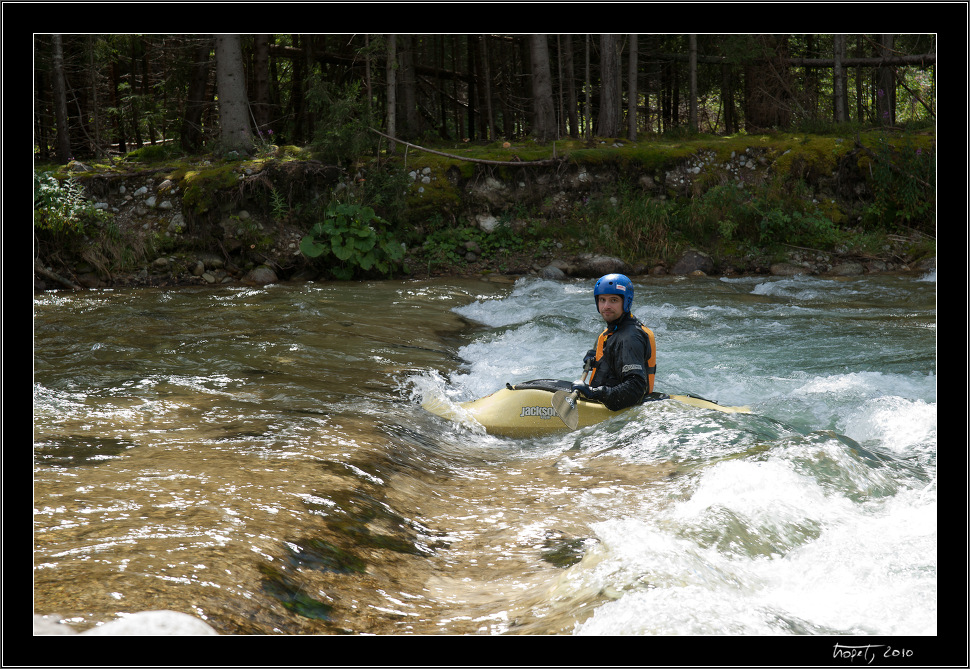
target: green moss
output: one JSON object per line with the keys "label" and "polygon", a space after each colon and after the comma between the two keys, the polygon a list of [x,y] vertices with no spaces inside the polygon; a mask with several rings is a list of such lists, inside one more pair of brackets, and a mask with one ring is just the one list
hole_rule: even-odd
{"label": "green moss", "polygon": [[217,166],[200,170],[188,170],[182,175],[181,186],[183,193],[183,209],[187,209],[197,214],[203,214],[209,211],[212,205],[218,201],[217,193],[222,190],[232,188],[238,181],[238,164],[223,164]]}
{"label": "green moss", "polygon": [[136,162],[150,163],[151,162],[170,159],[177,156],[180,151],[176,145],[171,143],[147,145],[129,152],[125,157],[125,160]]}

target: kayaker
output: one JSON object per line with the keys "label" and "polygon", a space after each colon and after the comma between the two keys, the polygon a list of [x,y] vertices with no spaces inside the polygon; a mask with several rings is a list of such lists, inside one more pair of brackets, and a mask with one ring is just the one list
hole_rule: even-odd
{"label": "kayaker", "polygon": [[583,364],[592,363],[591,375],[587,381],[574,383],[572,389],[588,399],[600,401],[610,409],[616,411],[641,403],[645,395],[653,391],[656,368],[656,347],[654,333],[640,322],[632,313],[634,291],[632,283],[626,275],[613,273],[600,277],[594,287],[594,300],[598,311],[606,323],[606,328],[599,336],[595,347],[587,352]]}

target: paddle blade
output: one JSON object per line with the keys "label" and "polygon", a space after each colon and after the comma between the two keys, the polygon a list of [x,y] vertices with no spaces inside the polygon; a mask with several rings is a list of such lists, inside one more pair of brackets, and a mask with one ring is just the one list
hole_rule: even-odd
{"label": "paddle blade", "polygon": [[557,414],[566,426],[571,430],[577,429],[579,420],[577,402],[578,392],[570,394],[563,390],[554,393],[551,402]]}

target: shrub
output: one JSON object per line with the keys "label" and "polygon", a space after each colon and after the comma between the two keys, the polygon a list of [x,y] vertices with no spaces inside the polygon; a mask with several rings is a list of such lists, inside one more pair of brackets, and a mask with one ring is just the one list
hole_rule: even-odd
{"label": "shrub", "polygon": [[403,246],[385,231],[385,222],[369,207],[352,204],[334,203],[327,208],[324,220],[316,223],[301,241],[300,250],[307,258],[332,257],[337,261],[329,269],[337,279],[350,280],[358,271],[368,272],[375,270],[386,276],[403,257]]}
{"label": "shrub", "polygon": [[90,203],[85,200],[81,186],[74,180],[69,177],[61,181],[50,171],[34,175],[34,225],[36,229],[49,231],[55,234],[85,234],[90,226],[100,225],[110,220],[112,216],[107,212],[97,209]]}
{"label": "shrub", "polygon": [[924,232],[933,232],[935,227],[935,189],[936,177],[934,147],[924,146],[912,139],[904,139],[894,146],[887,141],[885,137],[880,137],[875,150],[872,154],[871,171],[874,199],[866,211],[866,221],[876,226],[891,230],[901,227],[911,227]]}
{"label": "shrub", "polygon": [[726,241],[738,240],[754,245],[787,243],[801,245],[824,246],[835,244],[840,236],[838,226],[814,200],[807,186],[801,181],[789,182],[779,179],[775,181],[753,186],[726,184],[713,187],[700,196],[693,198],[686,224],[690,229],[689,237],[716,236]]}

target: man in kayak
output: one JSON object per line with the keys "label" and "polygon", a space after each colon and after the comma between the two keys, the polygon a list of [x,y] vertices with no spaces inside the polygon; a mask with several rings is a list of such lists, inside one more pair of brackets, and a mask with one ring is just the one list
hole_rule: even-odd
{"label": "man in kayak", "polygon": [[656,370],[656,349],[654,333],[632,314],[633,286],[629,278],[621,274],[609,274],[599,278],[594,287],[594,301],[606,324],[604,331],[600,334],[595,347],[586,354],[583,365],[592,363],[592,373],[587,382],[575,382],[571,388],[588,399],[600,401],[610,409],[616,411],[641,403],[645,395],[652,392]]}

